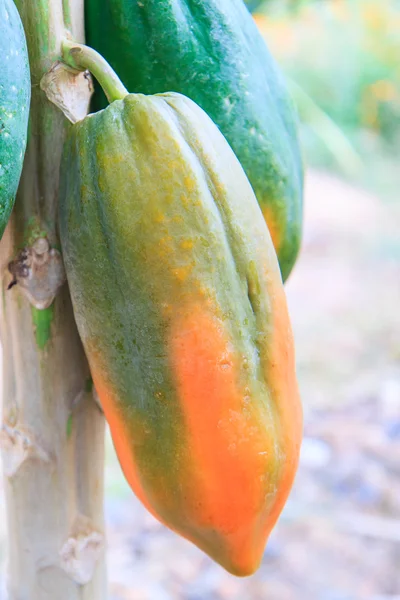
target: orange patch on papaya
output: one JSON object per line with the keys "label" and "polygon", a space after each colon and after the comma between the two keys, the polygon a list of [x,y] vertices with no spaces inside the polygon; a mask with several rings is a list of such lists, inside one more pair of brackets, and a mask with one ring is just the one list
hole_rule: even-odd
{"label": "orange patch on papaya", "polygon": [[262,213],[265,221],[266,221],[271,238],[276,252],[278,252],[280,248],[281,244],[281,233],[279,225],[276,221],[275,215],[268,205],[262,207]]}
{"label": "orange patch on papaya", "polygon": [[265,422],[260,422],[246,404],[249,400],[245,388],[241,389],[239,372],[240,368],[239,359],[221,323],[205,309],[192,307],[189,315],[177,322],[171,340],[172,368],[176,378],[181,407],[187,426],[187,441],[188,459],[192,460],[196,495],[198,502],[195,518],[197,526],[203,529],[203,537],[207,537],[207,529],[212,535],[219,534],[223,547],[217,559],[230,571],[239,575],[246,575],[256,571],[262,556],[266,539],[271,528],[265,521],[265,496],[271,488],[268,481],[268,466],[276,462],[276,450],[266,428]]}

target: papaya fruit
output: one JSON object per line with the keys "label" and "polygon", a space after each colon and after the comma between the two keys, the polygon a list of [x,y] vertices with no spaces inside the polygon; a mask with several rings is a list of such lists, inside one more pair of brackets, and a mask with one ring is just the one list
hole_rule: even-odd
{"label": "papaya fruit", "polygon": [[0,71],[0,238],[2,237],[13,207],[21,173],[26,146],[31,86],[30,85],[30,75],[26,42],[23,26],[13,0],[0,0],[0,53],[2,60]]}
{"label": "papaya fruit", "polygon": [[60,237],[77,326],[87,355],[92,375],[125,477],[140,500],[160,521],[201,548],[230,572],[242,576],[254,572],[260,563],[266,540],[288,496],[297,466],[301,434],[301,409],[296,381],[292,335],[279,267],[270,234],[245,173],[224,137],[202,109],[186,97],[173,93],[150,96],[130,94],[72,126],[65,144],[61,169],[60,204]]}
{"label": "papaya fruit", "polygon": [[[203,108],[220,129],[239,159],[249,179],[267,222],[278,256],[283,280],[286,280],[295,262],[300,247],[302,224],[303,169],[297,133],[297,118],[282,76],[251,16],[242,0],[116,0],[85,0],[86,15],[85,19],[87,44],[101,53],[117,72],[130,92],[149,94],[168,92],[178,92],[190,98]],[[94,109],[103,108],[107,101],[98,88]]]}

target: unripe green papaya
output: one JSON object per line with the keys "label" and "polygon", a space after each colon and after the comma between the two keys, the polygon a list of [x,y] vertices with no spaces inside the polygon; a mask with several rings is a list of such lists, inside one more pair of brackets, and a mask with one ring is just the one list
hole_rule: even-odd
{"label": "unripe green papaya", "polygon": [[[116,71],[129,91],[150,94],[165,92],[178,92],[190,98],[206,111],[228,141],[241,163],[252,186],[269,227],[278,257],[284,282],[294,265],[300,247],[302,224],[303,169],[297,133],[297,118],[281,72],[268,50],[262,37],[242,0],[85,0],[85,22],[87,43],[101,54]],[[97,90],[96,108],[107,105],[102,92]]]}
{"label": "unripe green papaya", "polygon": [[260,564],[266,540],[286,501],[296,471],[301,435],[301,410],[296,382],[292,334],[279,267],[270,235],[250,185],[231,148],[208,116],[192,101],[175,93],[151,96],[130,94],[73,126],[65,146],[61,172],[60,205],[60,235],[75,317],[94,381],[125,477],[141,501],[159,520],[201,548],[234,575],[252,574]]}
{"label": "unripe green papaya", "polygon": [[27,133],[30,97],[30,75],[25,35],[21,21],[13,0],[0,0],[0,54],[1,58],[0,77],[0,240],[3,234],[12,210],[22,169],[27,139]]}

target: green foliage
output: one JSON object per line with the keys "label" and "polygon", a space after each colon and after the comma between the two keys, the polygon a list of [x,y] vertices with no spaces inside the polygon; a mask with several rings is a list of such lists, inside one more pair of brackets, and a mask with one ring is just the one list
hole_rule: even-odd
{"label": "green foliage", "polygon": [[[399,147],[400,135],[400,71],[399,67],[400,45],[400,3],[395,0],[310,0],[296,3],[296,11],[292,3],[271,1],[263,4],[264,17],[257,20],[260,28],[270,45],[273,53],[287,73],[331,120],[339,126],[366,161],[372,160],[375,154],[391,154]],[[332,154],[324,148],[315,129],[303,117],[303,141],[313,163],[330,164]]]}
{"label": "green foliage", "polygon": [[260,7],[263,3],[263,0],[244,0],[245,3],[250,12],[253,12],[260,8]]}

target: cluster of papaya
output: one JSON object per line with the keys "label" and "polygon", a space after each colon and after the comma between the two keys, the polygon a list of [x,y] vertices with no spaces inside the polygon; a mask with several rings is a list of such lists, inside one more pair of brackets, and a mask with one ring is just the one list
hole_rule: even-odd
{"label": "cluster of papaya", "polygon": [[[174,91],[189,97],[209,115],[227,140],[240,162],[250,182],[268,226],[277,253],[283,279],[287,279],[295,262],[299,249],[302,225],[303,170],[296,128],[296,116],[281,73],[269,52],[251,16],[242,0],[145,0],[85,0],[86,14],[86,37],[88,45],[97,50],[116,71],[129,91],[146,94],[153,94]],[[98,91],[94,108],[103,108],[106,104],[105,96]]]}
{"label": "cluster of papaya", "polygon": [[[91,66],[98,61],[96,75],[104,91],[97,89],[93,113],[71,127],[65,144],[61,168],[59,224],[62,250],[77,325],[123,472],[138,498],[163,523],[198,546],[234,575],[249,575],[259,567],[267,539],[288,497],[296,471],[301,440],[302,416],[296,379],[293,341],[283,285],[294,264],[300,245],[303,173],[297,136],[295,114],[281,75],[242,0],[85,0],[87,39]],[[6,167],[8,180],[0,185],[0,225],[6,224],[18,183],[25,142],[28,101],[26,50],[17,53],[7,41],[7,19],[2,18],[4,10],[15,16],[12,0],[0,0],[0,46],[5,38],[11,67],[18,76],[12,112],[6,106],[13,89],[4,94],[0,71],[0,177]],[[85,47],[79,47],[80,57],[72,53],[73,42],[65,43],[64,60],[85,69]],[[4,131],[15,138],[12,145],[4,143]]]}

